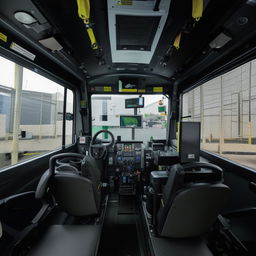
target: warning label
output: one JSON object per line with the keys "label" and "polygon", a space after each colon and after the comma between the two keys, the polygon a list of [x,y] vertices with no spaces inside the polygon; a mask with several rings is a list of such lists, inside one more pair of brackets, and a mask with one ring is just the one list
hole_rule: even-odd
{"label": "warning label", "polygon": [[0,40],[5,41],[3,42],[7,42],[7,36],[4,34],[0,32]]}
{"label": "warning label", "polygon": [[117,5],[133,5],[133,0],[117,0]]}

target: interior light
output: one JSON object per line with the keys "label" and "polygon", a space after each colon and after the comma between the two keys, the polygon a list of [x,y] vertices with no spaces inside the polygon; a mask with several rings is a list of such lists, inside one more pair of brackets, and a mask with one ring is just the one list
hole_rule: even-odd
{"label": "interior light", "polygon": [[33,23],[37,22],[37,20],[30,14],[26,12],[22,11],[19,11],[15,13],[14,16],[16,20],[23,24],[28,25],[32,24]]}
{"label": "interior light", "polygon": [[209,46],[213,49],[217,49],[221,48],[227,44],[231,39],[232,41],[232,38],[223,33],[220,33],[214,40],[210,42]]}

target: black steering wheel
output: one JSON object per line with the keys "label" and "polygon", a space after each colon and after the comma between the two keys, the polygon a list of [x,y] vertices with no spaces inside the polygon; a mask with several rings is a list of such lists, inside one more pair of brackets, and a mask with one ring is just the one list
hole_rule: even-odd
{"label": "black steering wheel", "polygon": [[[100,130],[94,135],[90,143],[89,150],[89,155],[96,159],[96,160],[103,159],[107,151],[107,147],[108,148],[113,146],[115,141],[113,133],[107,130]],[[102,143],[102,140],[98,140],[97,137],[103,133],[108,133],[110,136],[110,142],[104,143]]]}

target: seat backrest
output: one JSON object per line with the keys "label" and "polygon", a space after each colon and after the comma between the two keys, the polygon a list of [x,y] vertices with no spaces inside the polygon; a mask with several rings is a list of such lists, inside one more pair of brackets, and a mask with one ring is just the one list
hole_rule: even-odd
{"label": "seat backrest", "polygon": [[[35,194],[35,198],[41,200],[45,197],[47,190],[49,186],[50,179],[52,178],[53,174],[49,169],[45,171],[45,172],[41,177],[37,186]],[[71,165],[66,164],[62,164],[56,168],[56,172],[72,173],[79,174],[79,172],[77,168]]]}
{"label": "seat backrest", "polygon": [[95,196],[96,206],[99,212],[100,208],[101,198],[101,186],[102,170],[100,170],[99,166],[94,158],[90,156],[85,156],[85,157],[82,162],[81,173],[82,171],[82,176],[83,176],[88,179],[91,180],[93,187],[93,191]]}
{"label": "seat backrest", "polygon": [[50,184],[50,189],[58,205],[65,211],[69,214],[75,216],[87,216],[94,215],[98,214],[98,211],[95,198],[93,185],[92,181],[86,178],[81,176],[74,173],[56,173],[51,179]]}
{"label": "seat backrest", "polygon": [[[186,173],[181,165],[175,165],[171,170],[165,187],[163,193],[162,202],[157,217],[157,228],[158,232],[161,236],[179,238],[199,236],[208,230],[216,220],[221,209],[224,205],[230,194],[230,188],[218,181],[214,180],[214,182],[207,181],[193,182],[186,183]],[[201,181],[203,175],[198,172]]]}

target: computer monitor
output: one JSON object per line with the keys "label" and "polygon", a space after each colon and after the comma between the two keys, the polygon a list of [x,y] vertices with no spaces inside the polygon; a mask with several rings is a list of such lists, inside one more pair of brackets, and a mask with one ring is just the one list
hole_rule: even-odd
{"label": "computer monitor", "polygon": [[123,128],[142,128],[142,116],[140,115],[121,115],[120,118],[120,127]]}
{"label": "computer monitor", "polygon": [[131,98],[125,99],[125,108],[143,108],[144,106],[144,97],[140,97],[138,98]]}
{"label": "computer monitor", "polygon": [[183,163],[198,161],[199,161],[200,155],[200,122],[180,122],[179,146],[179,152],[180,162]]}

